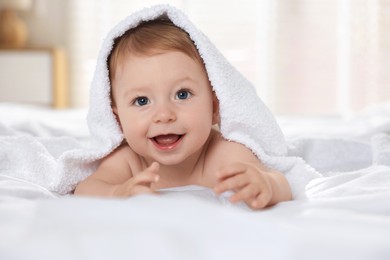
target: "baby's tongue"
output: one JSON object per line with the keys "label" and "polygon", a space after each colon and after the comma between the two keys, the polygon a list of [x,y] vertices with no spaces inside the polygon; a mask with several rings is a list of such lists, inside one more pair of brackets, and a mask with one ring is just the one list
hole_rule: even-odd
{"label": "baby's tongue", "polygon": [[172,144],[176,142],[180,137],[179,135],[173,134],[169,134],[167,135],[163,135],[157,136],[154,138],[157,143],[162,144]]}

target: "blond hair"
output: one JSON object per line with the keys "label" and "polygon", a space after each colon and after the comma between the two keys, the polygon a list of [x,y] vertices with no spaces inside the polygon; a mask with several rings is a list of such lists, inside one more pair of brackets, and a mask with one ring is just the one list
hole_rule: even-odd
{"label": "blond hair", "polygon": [[160,51],[180,51],[197,61],[203,66],[203,62],[195,46],[188,33],[174,25],[167,17],[163,16],[158,19],[144,22],[136,27],[129,30],[115,40],[113,49],[108,58],[107,64],[109,69],[109,75],[111,84],[112,84],[115,74],[117,68],[129,54],[133,54],[152,55],[157,53]]}

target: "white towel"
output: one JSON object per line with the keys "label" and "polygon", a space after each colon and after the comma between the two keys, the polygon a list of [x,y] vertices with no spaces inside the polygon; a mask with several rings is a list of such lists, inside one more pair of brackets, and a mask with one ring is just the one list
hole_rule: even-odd
{"label": "white towel", "polygon": [[[90,93],[90,106],[87,119],[91,135],[89,142],[76,145],[71,150],[63,147],[52,148],[56,145],[55,141],[33,145],[40,148],[39,154],[28,154],[36,159],[29,162],[39,162],[40,176],[44,175],[46,177],[35,180],[34,172],[23,174],[24,179],[39,184],[52,191],[62,194],[68,193],[74,189],[78,182],[84,179],[94,171],[100,159],[112,152],[122,141],[123,137],[110,105],[110,91],[109,76],[106,59],[112,50],[114,39],[121,35],[130,28],[137,26],[140,22],[154,19],[165,14],[174,24],[187,32],[195,44],[205,64],[209,78],[220,103],[220,129],[224,138],[243,144],[251,150],[269,167],[284,172],[289,181],[295,198],[304,197],[304,187],[311,179],[321,176],[298,157],[289,157],[287,153],[287,146],[282,133],[274,117],[256,94],[255,89],[223,56],[208,39],[188,19],[184,13],[173,7],[166,5],[157,5],[137,12],[129,16],[112,29],[104,41],[99,55]],[[24,170],[29,171],[29,165],[23,165]]]}
{"label": "white towel", "polygon": [[201,32],[191,23],[183,12],[169,5],[158,5],[138,11],[123,20],[111,30],[104,42],[100,54],[91,91],[90,108],[88,116],[88,121],[91,132],[99,143],[98,147],[101,151],[100,156],[106,155],[122,142],[123,136],[111,110],[110,103],[110,97],[109,76],[107,68],[107,58],[111,51],[115,39],[131,28],[136,27],[140,22],[154,19],[165,14],[174,24],[187,32],[195,44],[205,64],[209,79],[220,103],[220,129],[224,138],[243,144],[253,151],[267,166],[285,172],[292,186],[295,197],[302,192],[305,185],[311,179],[320,175],[311,168],[307,166],[302,160],[295,157],[287,157],[287,147],[282,133],[274,117],[257,95],[254,86],[232,66],[202,32]]}

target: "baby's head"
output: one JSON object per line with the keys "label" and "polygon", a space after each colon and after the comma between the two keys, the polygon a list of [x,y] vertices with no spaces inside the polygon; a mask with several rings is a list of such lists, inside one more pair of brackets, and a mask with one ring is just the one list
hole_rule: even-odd
{"label": "baby's head", "polygon": [[[198,150],[207,141],[212,125],[217,124],[219,119],[218,102],[212,90],[204,64],[194,44],[187,33],[176,26],[166,18],[162,17],[156,20],[147,21],[128,31],[115,41],[114,47],[108,59],[108,63],[111,88],[112,107],[127,141],[131,148],[137,153],[147,158],[157,151],[163,152],[168,156],[168,151],[179,149],[178,147],[186,147],[181,154],[188,156]],[[173,163],[185,159],[177,157],[166,158],[165,163]],[[153,160],[160,161],[159,159],[152,156]]]}
{"label": "baby's head", "polygon": [[116,39],[111,53],[108,58],[109,77],[110,79],[111,85],[113,85],[118,67],[120,67],[129,55],[142,55],[149,56],[168,51],[177,51],[182,52],[198,62],[202,66],[204,67],[203,61],[188,33],[174,25],[167,17],[163,16],[155,20],[147,21],[142,23],[136,27],[127,31],[120,37]]}

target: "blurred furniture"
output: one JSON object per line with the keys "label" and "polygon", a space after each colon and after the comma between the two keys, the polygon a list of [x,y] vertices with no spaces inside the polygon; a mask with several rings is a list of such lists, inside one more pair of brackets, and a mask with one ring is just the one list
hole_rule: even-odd
{"label": "blurred furniture", "polygon": [[28,48],[18,49],[8,48],[10,49],[0,48],[0,102],[17,102],[37,104],[52,106],[56,108],[64,108],[68,106],[68,92],[66,66],[66,62],[65,55],[62,49],[58,48]]}
{"label": "blurred furniture", "polygon": [[21,48],[25,46],[27,41],[28,33],[27,28],[23,20],[18,17],[17,11],[26,11],[30,9],[32,2],[31,0],[0,0],[0,47],[15,48]]}

